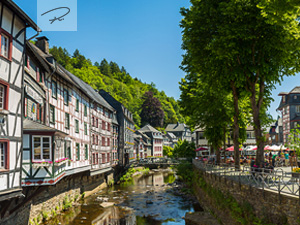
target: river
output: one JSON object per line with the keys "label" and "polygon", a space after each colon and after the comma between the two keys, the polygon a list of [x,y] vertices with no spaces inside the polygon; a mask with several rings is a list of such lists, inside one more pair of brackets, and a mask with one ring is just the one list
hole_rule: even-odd
{"label": "river", "polygon": [[[81,204],[65,212],[46,222],[45,224],[50,225],[58,224],[65,225],[69,224],[74,225],[80,224],[115,225],[162,225],[185,224],[184,216],[188,212],[201,211],[201,208],[194,197],[190,195],[184,195],[179,191],[184,188],[175,181],[177,176],[168,170],[154,170],[148,175],[134,177],[132,181],[104,189],[91,196],[86,198]],[[103,208],[100,204],[107,201],[116,203],[111,207]]]}

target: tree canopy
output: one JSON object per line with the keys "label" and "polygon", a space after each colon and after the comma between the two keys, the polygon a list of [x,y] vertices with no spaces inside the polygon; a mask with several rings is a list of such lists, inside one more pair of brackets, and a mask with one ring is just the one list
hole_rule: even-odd
{"label": "tree canopy", "polygon": [[143,125],[149,124],[154,127],[162,127],[163,125],[164,116],[164,112],[162,109],[161,104],[159,100],[153,96],[153,92],[149,91],[147,92],[145,92],[143,98],[143,103],[141,107],[142,109],[140,114],[142,127]]}
{"label": "tree canopy", "polygon": [[[299,70],[299,59],[300,47],[299,36],[300,32],[298,19],[299,13],[299,3],[292,1],[286,6],[282,7],[281,1],[241,0],[191,0],[192,6],[188,9],[183,8],[181,12],[184,17],[181,23],[183,30],[183,48],[185,52],[182,64],[183,70],[193,77],[190,82],[196,82],[196,76],[201,76],[202,80],[213,86],[216,79],[226,87],[230,87],[232,91],[233,103],[235,114],[235,129],[238,129],[239,107],[239,97],[241,88],[246,91],[246,96],[250,102],[256,140],[258,147],[256,160],[258,165],[263,159],[263,148],[264,142],[261,122],[265,115],[266,103],[275,84],[281,82],[284,76],[292,75]],[[235,151],[239,148],[235,142]]]}

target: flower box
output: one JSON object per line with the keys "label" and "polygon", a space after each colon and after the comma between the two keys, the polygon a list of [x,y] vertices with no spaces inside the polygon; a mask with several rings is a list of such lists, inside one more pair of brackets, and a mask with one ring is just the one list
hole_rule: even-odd
{"label": "flower box", "polygon": [[52,162],[33,162],[32,167],[34,168],[47,167],[52,166]]}
{"label": "flower box", "polygon": [[55,163],[55,164],[53,165],[58,167],[66,163],[68,161],[60,161],[62,162]]}

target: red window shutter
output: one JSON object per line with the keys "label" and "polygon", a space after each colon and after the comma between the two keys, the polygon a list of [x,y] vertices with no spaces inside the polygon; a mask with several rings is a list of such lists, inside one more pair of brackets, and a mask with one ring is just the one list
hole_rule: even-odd
{"label": "red window shutter", "polygon": [[40,120],[40,106],[41,105],[37,104],[37,109],[36,110],[37,116],[37,120]]}
{"label": "red window shutter", "polygon": [[40,74],[39,67],[37,67],[36,70],[36,78],[37,82],[40,82]]}

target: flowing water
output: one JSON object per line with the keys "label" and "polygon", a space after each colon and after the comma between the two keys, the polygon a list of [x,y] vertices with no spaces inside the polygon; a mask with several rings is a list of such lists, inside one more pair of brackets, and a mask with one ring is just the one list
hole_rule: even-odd
{"label": "flowing water", "polygon": [[[105,189],[85,199],[81,205],[73,208],[66,212],[45,223],[49,225],[58,224],[66,225],[67,224],[75,225],[79,224],[116,225],[158,225],[185,224],[184,217],[187,212],[201,211],[202,209],[197,203],[194,197],[190,196],[182,195],[178,190],[183,188],[175,182],[176,176],[168,170],[156,170],[145,176],[136,177],[130,182]],[[99,205],[105,201],[116,203],[113,207],[104,208]]]}

